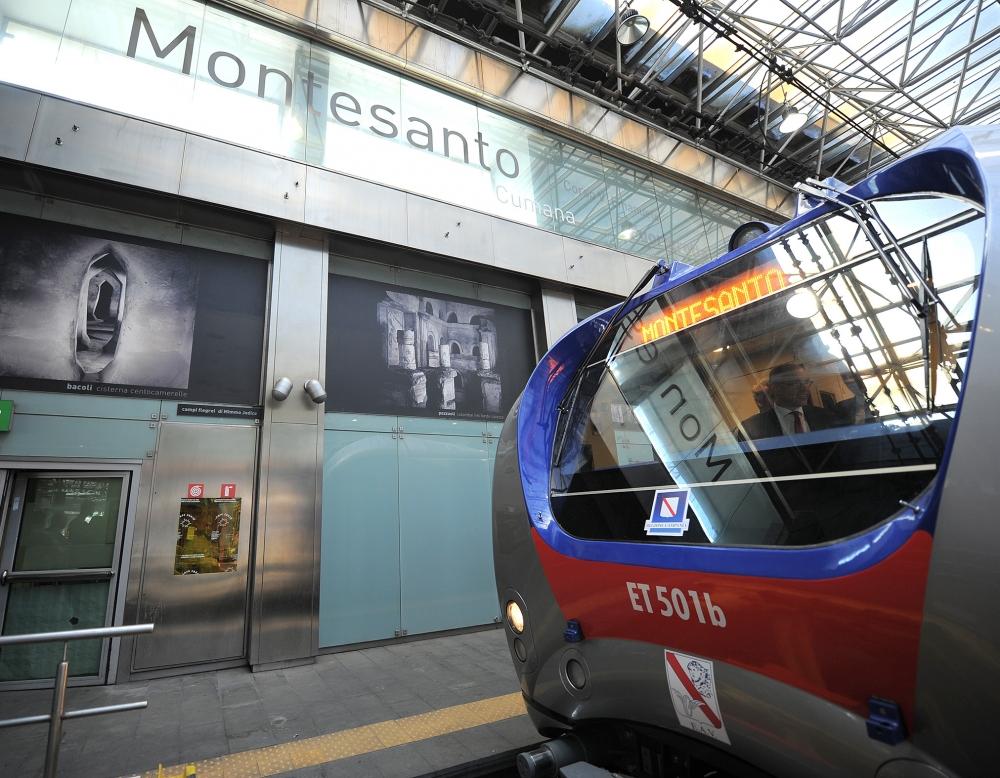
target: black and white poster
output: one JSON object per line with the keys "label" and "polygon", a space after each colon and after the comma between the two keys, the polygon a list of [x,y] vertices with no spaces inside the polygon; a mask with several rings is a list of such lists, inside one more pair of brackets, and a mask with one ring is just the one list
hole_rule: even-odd
{"label": "black and white poster", "polygon": [[1,217],[0,222],[0,387],[97,395],[256,404],[259,400],[267,274],[265,262],[223,253],[23,218]]}
{"label": "black and white poster", "polygon": [[502,421],[524,386],[535,364],[529,311],[495,303],[460,298],[341,276],[330,276],[327,351],[326,411],[442,417]]}

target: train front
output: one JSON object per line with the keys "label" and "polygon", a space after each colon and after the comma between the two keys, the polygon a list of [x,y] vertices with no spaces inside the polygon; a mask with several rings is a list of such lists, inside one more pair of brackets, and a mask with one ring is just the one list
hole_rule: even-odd
{"label": "train front", "polygon": [[[563,763],[586,760],[639,778],[680,775],[876,776],[982,774],[983,760],[996,751],[989,703],[966,703],[949,684],[956,667],[994,702],[1000,699],[1000,631],[994,602],[979,595],[1000,587],[1000,522],[994,521],[998,419],[993,397],[1000,382],[1000,311],[978,302],[1000,294],[1000,283],[983,270],[1000,245],[996,224],[1000,132],[988,129],[954,131],[848,190],[816,183],[805,188],[813,206],[790,222],[699,268],[659,273],[637,297],[580,324],[545,354],[505,425],[494,472],[494,549],[498,591],[510,648],[530,715],[543,735],[562,738],[522,763],[527,775],[551,775]],[[958,428],[959,413],[977,420]],[[978,357],[970,385],[972,345]]]}

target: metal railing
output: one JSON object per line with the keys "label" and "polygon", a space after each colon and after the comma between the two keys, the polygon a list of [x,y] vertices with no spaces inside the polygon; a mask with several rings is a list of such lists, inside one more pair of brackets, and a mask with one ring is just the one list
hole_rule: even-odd
{"label": "metal railing", "polygon": [[68,643],[75,640],[121,637],[153,632],[154,624],[149,624],[83,629],[42,633],[0,636],[0,647],[23,644],[49,642],[63,642],[63,656],[56,670],[51,709],[51,713],[0,720],[0,728],[49,722],[49,727],[43,776],[47,778],[55,778],[63,721],[65,720],[147,708],[148,701],[118,704],[69,711],[65,710],[66,687],[69,675],[69,665],[67,657]]}

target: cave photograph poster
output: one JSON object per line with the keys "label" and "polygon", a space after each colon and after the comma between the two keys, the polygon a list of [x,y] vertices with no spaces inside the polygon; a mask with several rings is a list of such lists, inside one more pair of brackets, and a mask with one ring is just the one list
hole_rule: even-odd
{"label": "cave photograph poster", "polygon": [[489,301],[467,299],[337,275],[330,275],[326,372],[327,411],[502,421],[523,388],[535,364],[530,311]]}
{"label": "cave photograph poster", "polygon": [[25,218],[0,217],[0,387],[91,395],[208,401],[254,405],[259,399],[268,263],[227,253]]}

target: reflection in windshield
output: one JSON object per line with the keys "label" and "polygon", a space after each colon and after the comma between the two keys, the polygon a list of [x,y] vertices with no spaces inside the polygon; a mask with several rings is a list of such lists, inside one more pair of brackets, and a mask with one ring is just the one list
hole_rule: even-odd
{"label": "reflection in windshield", "polygon": [[[796,434],[836,427],[846,423],[846,419],[837,412],[837,408],[816,407],[810,403],[810,391],[814,383],[805,365],[794,362],[784,362],[770,369],[767,382],[762,387],[767,406],[754,415],[744,420],[741,425],[747,436],[754,439]],[[851,404],[853,397],[840,402]]]}
{"label": "reflection in windshield", "polygon": [[878,228],[858,222],[850,212],[836,212],[652,300],[626,318],[606,363],[590,367],[554,466],[552,484],[556,517],[571,534],[664,543],[644,530],[657,488],[682,488],[688,492],[688,530],[668,542],[791,545],[825,542],[859,532],[890,517],[928,486],[941,459],[959,397],[977,297],[983,235],[982,211],[962,199],[925,197],[878,201]]}

